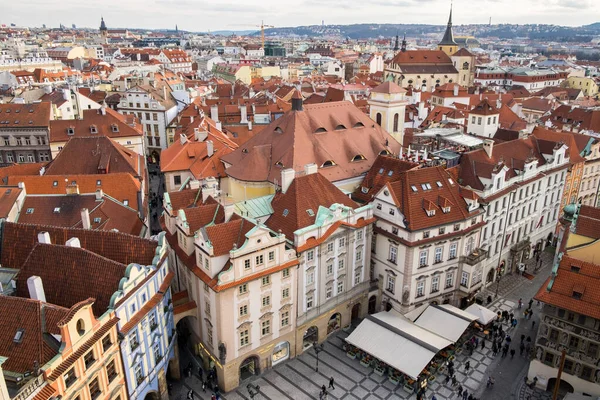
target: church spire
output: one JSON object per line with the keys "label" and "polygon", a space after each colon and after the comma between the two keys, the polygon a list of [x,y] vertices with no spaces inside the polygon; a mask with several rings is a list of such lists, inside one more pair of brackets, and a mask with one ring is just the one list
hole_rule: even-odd
{"label": "church spire", "polygon": [[402,52],[406,52],[407,44],[406,39],[406,35],[404,34],[402,42],[401,50]]}
{"label": "church spire", "polygon": [[452,2],[451,5],[449,17],[446,30],[441,42],[440,41],[439,45],[457,45],[457,44],[454,40],[452,26]]}
{"label": "church spire", "polygon": [[396,34],[395,38],[395,42],[394,49],[393,49],[396,53],[399,49],[399,36],[400,35]]}

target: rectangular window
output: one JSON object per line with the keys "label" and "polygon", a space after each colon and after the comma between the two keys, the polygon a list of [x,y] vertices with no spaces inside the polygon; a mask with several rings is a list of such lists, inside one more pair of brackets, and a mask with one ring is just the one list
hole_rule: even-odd
{"label": "rectangular window", "polygon": [[90,394],[91,399],[95,399],[99,397],[101,394],[100,388],[99,386],[98,377],[97,377],[92,380],[92,381],[88,386]]}
{"label": "rectangular window", "polygon": [[313,261],[314,259],[314,250],[309,250],[307,253],[307,261]]}
{"label": "rectangular window", "polygon": [[212,327],[208,326],[206,327],[207,333],[207,340],[209,345],[212,346],[213,340],[213,334]]}
{"label": "rectangular window", "polygon": [[443,251],[442,247],[439,247],[435,248],[435,263],[439,263],[443,261],[442,260]]}
{"label": "rectangular window", "polygon": [[289,268],[287,268],[282,271],[282,277],[284,278],[288,278],[290,276],[290,272]]}
{"label": "rectangular window", "polygon": [[425,238],[429,238],[430,236],[430,231],[425,231],[424,230],[423,235],[424,240]]}
{"label": "rectangular window", "polygon": [[239,294],[244,294],[248,292],[248,286],[246,283],[239,286]]}
{"label": "rectangular window", "polygon": [[181,185],[181,177],[180,175],[176,175],[175,177],[174,175],[174,184],[177,185]]}
{"label": "rectangular window", "polygon": [[450,245],[449,254],[449,260],[456,258],[457,248],[457,243],[454,243]]}
{"label": "rectangular window", "polygon": [[270,320],[263,320],[261,324],[261,330],[262,336],[264,336],[270,334]]}
{"label": "rectangular window", "polygon": [[343,237],[339,239],[339,246],[340,248],[344,248],[345,246],[345,238]]}
{"label": "rectangular window", "polygon": [[326,289],[326,299],[330,299],[332,296],[333,288],[330,286],[329,285]]}
{"label": "rectangular window", "polygon": [[358,268],[355,272],[354,279],[354,285],[358,285],[360,283],[362,272],[362,268]]}
{"label": "rectangular window", "polygon": [[263,307],[270,306],[270,296],[264,296],[262,299],[262,305]]}
{"label": "rectangular window", "polygon": [[358,230],[357,232],[356,230],[356,240],[358,241],[362,240],[363,236],[363,232],[362,230]]}
{"label": "rectangular window", "polygon": [[314,282],[314,272],[312,271],[308,271],[306,275],[306,284],[309,285],[313,284]]}
{"label": "rectangular window", "polygon": [[344,282],[338,282],[337,287],[337,294],[339,294],[343,292],[344,288]]}
{"label": "rectangular window", "polygon": [[390,208],[389,210],[389,214],[391,215],[395,215],[395,210],[394,208]]}
{"label": "rectangular window", "polygon": [[155,362],[155,364],[158,364],[162,358],[160,350],[160,343],[157,342],[153,347],[153,351]]}
{"label": "rectangular window", "polygon": [[332,275],[333,273],[333,264],[328,264],[326,267],[326,274],[328,275]]}
{"label": "rectangular window", "polygon": [[341,270],[345,268],[344,264],[344,260],[342,259],[338,261],[338,270]]}
{"label": "rectangular window", "polygon": [[257,256],[256,257],[256,263],[257,267],[258,265],[262,265],[264,262],[264,260],[263,255],[259,255]]}
{"label": "rectangular window", "polygon": [[431,291],[432,293],[437,292],[439,289],[439,276],[434,276],[433,278],[432,276]]}
{"label": "rectangular window", "polygon": [[395,290],[395,277],[388,275],[387,279],[387,283],[386,287],[387,291],[391,292],[393,294]]}
{"label": "rectangular window", "polygon": [[357,250],[356,253],[356,260],[357,262],[362,260],[362,250]]}
{"label": "rectangular window", "polygon": [[285,311],[281,313],[281,327],[285,327],[289,325],[289,311]]}
{"label": "rectangular window", "polygon": [[312,308],[313,306],[313,297],[312,295],[308,295],[306,301],[306,306],[307,310]]}
{"label": "rectangular window", "polygon": [[114,359],[108,363],[106,367],[106,371],[109,383],[112,382],[117,375],[115,363]]}
{"label": "rectangular window", "polygon": [[268,254],[268,260],[270,261],[274,261],[275,257],[275,253],[274,251],[270,251]]}
{"label": "rectangular window", "polygon": [[262,278],[262,286],[269,285],[271,283],[270,278],[270,276],[266,276]]}
{"label": "rectangular window", "polygon": [[427,250],[426,250],[419,252],[419,267],[423,267],[427,265]]}
{"label": "rectangular window", "polygon": [[206,300],[205,303],[205,312],[209,317],[211,314],[211,306],[209,300]]}
{"label": "rectangular window", "polygon": [[424,296],[425,285],[425,281],[421,280],[423,281],[418,281],[417,284],[416,297],[419,297]]}
{"label": "rectangular window", "polygon": [[250,259],[246,259],[245,261],[244,259],[244,268],[247,270],[251,268],[251,264]]}
{"label": "rectangular window", "polygon": [[396,265],[397,262],[397,252],[398,250],[396,246],[394,245],[390,245],[389,252],[389,261]]}
{"label": "rectangular window", "polygon": [[76,369],[72,368],[66,372],[63,376],[64,381],[67,388],[71,386],[76,380],[77,382],[77,378],[75,374],[75,370]]}
{"label": "rectangular window", "polygon": [[134,351],[139,345],[139,344],[136,331],[129,333],[128,339],[130,346],[131,351]]}
{"label": "rectangular window", "polygon": [[329,242],[327,245],[327,252],[332,252],[334,249],[334,244],[333,242]]}
{"label": "rectangular window", "polygon": [[239,307],[239,315],[242,316],[246,316],[248,313],[248,307],[247,305],[243,305]]}
{"label": "rectangular window", "polygon": [[290,294],[290,289],[288,288],[284,288],[282,291],[282,298],[285,299],[289,298]]}
{"label": "rectangular window", "polygon": [[109,349],[112,344],[112,342],[109,334],[108,334],[102,339],[102,343],[103,351],[105,352]]}
{"label": "rectangular window", "polygon": [[240,334],[240,348],[249,344],[249,332],[247,329],[245,330],[240,331],[239,336]]}
{"label": "rectangular window", "polygon": [[453,273],[451,272],[446,275],[446,282],[445,287],[446,289],[454,287],[453,286]]}
{"label": "rectangular window", "polygon": [[460,283],[462,287],[463,286],[468,287],[469,277],[469,273],[467,272],[462,272],[461,281]]}

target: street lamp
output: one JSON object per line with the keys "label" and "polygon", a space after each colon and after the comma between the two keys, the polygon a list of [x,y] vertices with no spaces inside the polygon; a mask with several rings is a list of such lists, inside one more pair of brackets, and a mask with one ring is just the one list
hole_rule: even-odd
{"label": "street lamp", "polygon": [[324,345],[323,343],[319,344],[315,341],[314,343],[313,341],[313,348],[315,349],[316,355],[316,367],[315,371],[318,372],[319,354],[320,352],[324,350]]}
{"label": "street lamp", "polygon": [[252,400],[258,394],[260,389],[259,385],[254,385],[250,383],[247,385],[247,389],[250,397]]}

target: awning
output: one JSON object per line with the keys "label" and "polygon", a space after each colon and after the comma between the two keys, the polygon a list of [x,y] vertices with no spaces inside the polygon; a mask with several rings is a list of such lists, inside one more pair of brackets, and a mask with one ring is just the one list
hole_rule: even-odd
{"label": "awning", "polygon": [[[402,316],[382,312],[377,314],[367,316],[345,341],[357,347],[390,366],[404,373],[412,378],[417,379],[419,375],[438,352],[438,348],[428,344],[419,339],[412,336],[401,328],[403,324]],[[410,321],[405,322],[410,325]]]}
{"label": "awning", "polygon": [[476,316],[477,317],[477,321],[483,325],[487,325],[497,317],[496,313],[480,305],[476,304],[471,304],[465,311]]}
{"label": "awning", "polygon": [[455,344],[469,326],[477,317],[469,313],[467,313],[453,306],[447,305],[443,307],[435,305],[431,305],[416,319],[415,324],[449,340]]}

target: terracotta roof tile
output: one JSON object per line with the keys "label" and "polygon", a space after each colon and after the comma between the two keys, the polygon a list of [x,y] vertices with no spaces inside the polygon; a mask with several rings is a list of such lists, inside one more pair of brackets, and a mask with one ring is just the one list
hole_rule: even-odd
{"label": "terracotta roof tile", "polygon": [[273,213],[266,222],[267,226],[277,233],[280,229],[285,234],[287,239],[294,242],[294,232],[299,229],[312,225],[315,221],[320,205],[327,208],[336,203],[341,204],[355,209],[359,206],[322,175],[318,173],[295,177],[285,194],[281,192],[276,194],[272,200],[271,205],[273,209]]}
{"label": "terracotta roof tile", "polygon": [[38,243],[34,246],[25,262],[20,268],[17,281],[17,296],[28,297],[27,279],[32,276],[38,276],[42,279],[46,300],[50,303],[69,308],[75,304],[91,297],[96,299],[93,308],[95,316],[101,316],[107,309],[112,295],[118,290],[120,281],[125,275],[126,266],[98,255],[86,249],[52,244],[51,245]]}
{"label": "terracotta roof tile", "polygon": [[[362,202],[369,202],[387,182],[391,182],[400,178],[400,173],[410,169],[418,168],[419,164],[406,161],[391,156],[379,155],[372,166],[367,173],[360,186],[356,189],[352,195],[353,198]],[[363,189],[367,190],[366,194]]]}
{"label": "terracotta roof tile", "polygon": [[51,102],[40,102],[42,103],[22,104],[11,103],[7,104],[0,104],[0,129],[11,128],[19,127],[20,128],[48,128],[51,120]]}
{"label": "terracotta roof tile", "polygon": [[231,220],[229,222],[208,226],[204,228],[205,232],[213,247],[214,256],[219,256],[227,254],[234,248],[234,245],[239,248],[244,244],[247,239],[245,235],[257,225],[248,220],[243,218]]}

